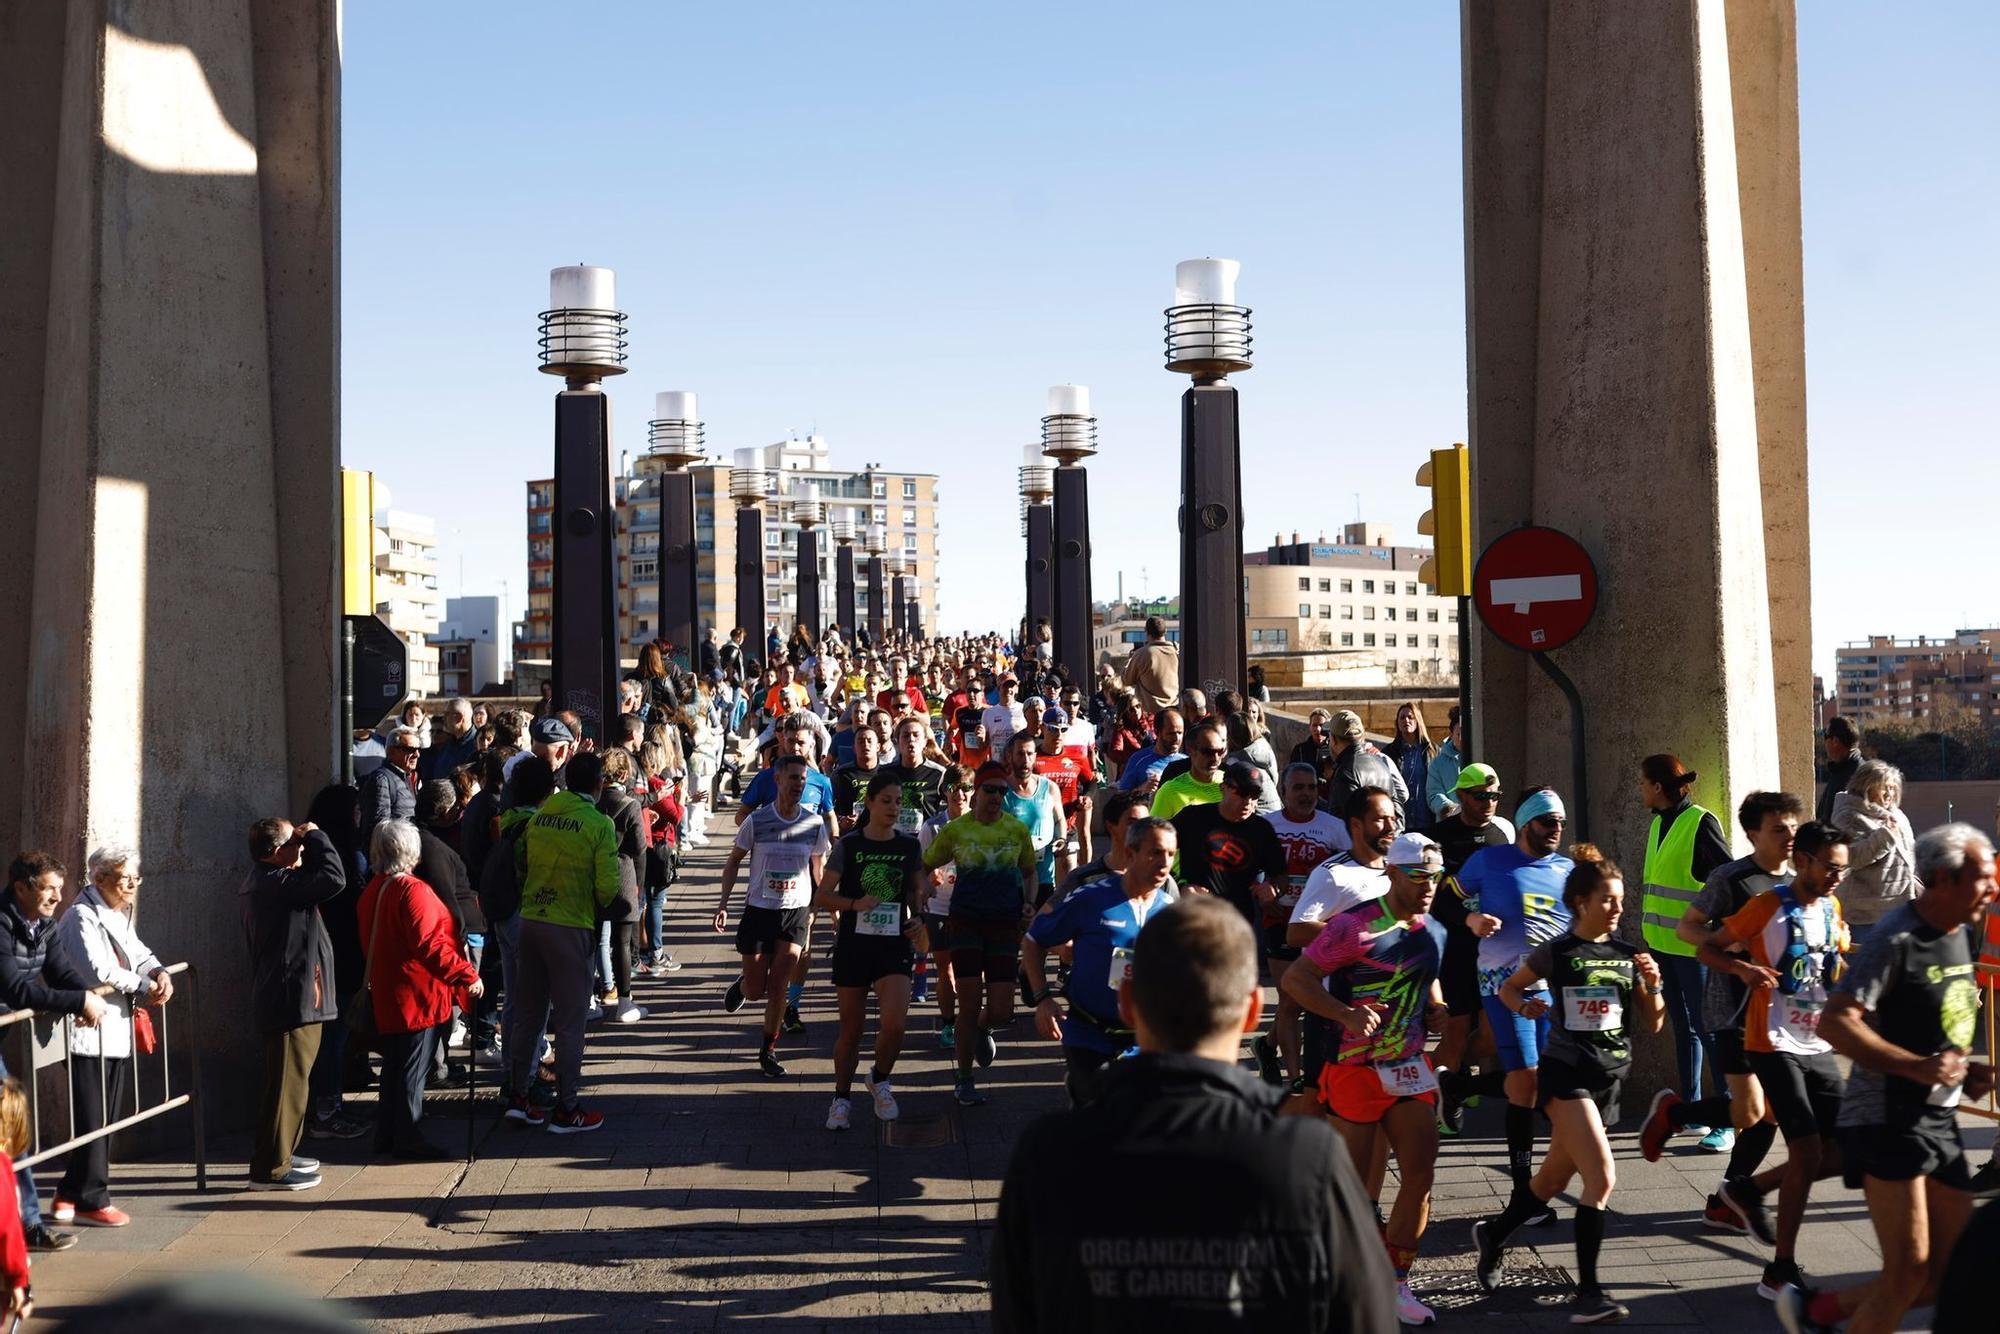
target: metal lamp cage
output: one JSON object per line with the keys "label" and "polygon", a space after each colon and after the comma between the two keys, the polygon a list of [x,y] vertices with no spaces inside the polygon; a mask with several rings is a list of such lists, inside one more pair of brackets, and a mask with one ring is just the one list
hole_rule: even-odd
{"label": "metal lamp cage", "polygon": [[763,504],[767,496],[770,484],[768,470],[756,468],[737,468],[732,471],[730,482],[730,495],[740,509]]}
{"label": "metal lamp cage", "polygon": [[700,460],[704,455],[704,422],[672,419],[657,419],[649,422],[649,448],[651,453],[663,458],[675,467],[684,467]]}
{"label": "metal lamp cage", "polygon": [[546,373],[589,379],[624,373],[627,354],[625,312],[604,309],[564,308],[540,312],[539,369]]}
{"label": "metal lamp cage", "polygon": [[843,544],[850,544],[856,540],[859,530],[859,526],[854,518],[844,514],[833,517],[829,523],[830,530],[836,542]]}
{"label": "metal lamp cage", "polygon": [[1198,376],[1218,376],[1251,368],[1250,307],[1232,305],[1200,304],[1166,308],[1166,370]]}
{"label": "metal lamp cage", "polygon": [[1064,464],[1074,464],[1097,453],[1097,418],[1063,413],[1042,418],[1042,453]]}

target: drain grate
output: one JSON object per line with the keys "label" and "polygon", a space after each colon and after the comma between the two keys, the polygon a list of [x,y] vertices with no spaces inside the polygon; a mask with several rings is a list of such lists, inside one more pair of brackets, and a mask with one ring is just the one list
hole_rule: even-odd
{"label": "drain grate", "polygon": [[1480,1290],[1474,1269],[1473,1253],[1420,1258],[1412,1273],[1412,1289],[1423,1303],[1441,1311],[1477,1308],[1483,1313],[1500,1314],[1532,1313],[1545,1310],[1548,1300],[1566,1301],[1575,1290],[1574,1280],[1564,1268],[1540,1262],[1522,1247],[1509,1251],[1502,1286],[1490,1295]]}
{"label": "drain grate", "polygon": [[880,1123],[882,1144],[892,1148],[918,1149],[944,1147],[958,1142],[957,1118],[949,1113],[919,1116],[903,1116],[892,1122]]}

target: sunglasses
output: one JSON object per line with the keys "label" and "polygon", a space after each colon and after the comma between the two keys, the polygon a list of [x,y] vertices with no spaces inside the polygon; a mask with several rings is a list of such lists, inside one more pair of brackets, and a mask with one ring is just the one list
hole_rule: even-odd
{"label": "sunglasses", "polygon": [[948,789],[948,791],[964,795],[971,795],[976,789],[970,785],[956,785]]}
{"label": "sunglasses", "polygon": [[1007,789],[1004,785],[992,784],[979,784],[977,791],[991,795],[1005,795]]}
{"label": "sunglasses", "polygon": [[1472,789],[1461,790],[1460,795],[1465,799],[1481,801],[1487,803],[1496,803],[1501,800],[1503,794],[1498,790]]}
{"label": "sunglasses", "polygon": [[1212,748],[1197,748],[1190,753],[1212,758],[1224,756],[1227,752],[1225,748],[1219,747]]}
{"label": "sunglasses", "polygon": [[1413,880],[1421,880],[1435,884],[1443,878],[1445,873],[1442,869],[1430,868],[1422,866],[1399,866],[1394,869]]}

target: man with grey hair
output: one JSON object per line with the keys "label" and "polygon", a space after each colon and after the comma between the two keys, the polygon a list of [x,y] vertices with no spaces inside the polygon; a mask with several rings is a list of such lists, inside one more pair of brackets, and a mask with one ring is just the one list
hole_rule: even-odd
{"label": "man with grey hair", "polygon": [[[1127,958],[1119,958],[1116,1022],[1130,1029],[1140,1051],[1108,1065],[1095,1103],[1038,1120],[1019,1138],[1003,1185],[991,1265],[993,1328],[998,1332],[1056,1328],[1313,1330],[1330,1334],[1394,1329],[1393,1277],[1346,1149],[1324,1118],[1277,1116],[1282,1093],[1237,1065],[1238,1045],[1262,1014],[1255,937],[1238,910],[1205,895],[1148,913]],[[1150,819],[1127,831],[1164,863],[1171,835]],[[1083,969],[1071,977],[1072,1000]]]}
{"label": "man with grey hair", "polygon": [[414,820],[419,783],[420,737],[416,728],[399,727],[391,734],[385,762],[360,781],[360,836],[364,845],[376,826],[386,820]]}
{"label": "man with grey hair", "polygon": [[477,751],[477,739],[471,702],[463,698],[454,698],[448,704],[440,726],[434,730],[433,745],[423,754],[420,772],[425,780],[449,779],[456,769],[472,760]]}
{"label": "man with grey hair", "polygon": [[1790,1334],[1831,1329],[1844,1320],[1855,1334],[1884,1334],[1897,1328],[1908,1309],[1935,1300],[1940,1278],[1971,1213],[1972,1178],[1965,1161],[1956,1108],[1962,1096],[1984,1097],[1994,1084],[1993,1066],[1968,1057],[1975,1040],[1979,1003],[1971,925],[1999,893],[1992,841],[1968,824],[1949,824],[1929,831],[1915,843],[1915,861],[1923,892],[1888,911],[1837,982],[1819,1023],[1818,1034],[1854,1063],[1837,1121],[1847,1184],[1863,1187],[1884,1262],[1873,1282],[1837,1291],[1788,1286],[1777,1295],[1778,1315]]}

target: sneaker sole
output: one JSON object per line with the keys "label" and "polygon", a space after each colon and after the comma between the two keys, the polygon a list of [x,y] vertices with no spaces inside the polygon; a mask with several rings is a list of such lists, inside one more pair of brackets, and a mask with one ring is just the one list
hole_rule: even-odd
{"label": "sneaker sole", "polygon": [[1760,1281],[1756,1288],[1756,1294],[1761,1298],[1767,1301],[1776,1302],[1780,1292],[1791,1285],[1787,1284],[1774,1287],[1768,1285]]}
{"label": "sneaker sole", "polygon": [[1702,1217],[1703,1225],[1710,1229],[1730,1235],[1750,1236],[1749,1228],[1733,1215],[1727,1220],[1712,1217],[1705,1213]]}
{"label": "sneaker sole", "polygon": [[1475,1260],[1475,1281],[1482,1292],[1489,1294],[1498,1290],[1504,1279],[1504,1262],[1496,1263],[1490,1277],[1480,1263],[1486,1248],[1484,1242],[1487,1229],[1486,1220],[1475,1220],[1471,1229]]}
{"label": "sneaker sole", "polygon": [[1569,1316],[1569,1323],[1577,1325],[1588,1325],[1620,1321],[1630,1317],[1629,1309],[1619,1305],[1614,1305],[1603,1310],[1588,1313],[1574,1312]]}
{"label": "sneaker sole", "polygon": [[546,1128],[549,1133],[561,1135],[568,1135],[580,1133],[588,1133],[601,1129],[604,1123],[600,1121],[594,1124],[572,1125],[563,1125],[551,1120],[546,1123]]}
{"label": "sneaker sole", "polygon": [[251,1181],[246,1189],[263,1191],[296,1192],[315,1188],[322,1184],[320,1178],[315,1177],[309,1181],[292,1183]]}
{"label": "sneaker sole", "polygon": [[1648,1162],[1657,1162],[1663,1153],[1666,1139],[1671,1136],[1672,1126],[1668,1126],[1668,1134],[1661,1137],[1659,1144],[1649,1150],[1645,1132],[1652,1124],[1666,1100],[1677,1097],[1671,1089],[1660,1089],[1655,1095],[1641,1124],[1641,1130],[1639,1138],[1642,1157]]}
{"label": "sneaker sole", "polygon": [[1728,1190],[1718,1191],[1717,1198],[1732,1211],[1743,1225],[1743,1234],[1753,1238],[1763,1245],[1775,1246],[1775,1235],[1768,1239],[1761,1235],[1753,1224],[1749,1212],[1733,1200]]}

